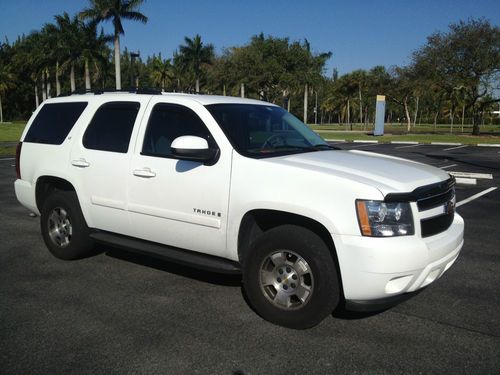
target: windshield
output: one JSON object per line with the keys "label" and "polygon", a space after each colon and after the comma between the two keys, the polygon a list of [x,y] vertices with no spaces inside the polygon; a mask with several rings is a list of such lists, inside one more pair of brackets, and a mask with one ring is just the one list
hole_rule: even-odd
{"label": "windshield", "polygon": [[240,154],[257,158],[275,156],[292,153],[317,151],[331,148],[325,141],[294,116],[280,107],[254,104],[213,104],[206,107],[218,123],[233,146]]}

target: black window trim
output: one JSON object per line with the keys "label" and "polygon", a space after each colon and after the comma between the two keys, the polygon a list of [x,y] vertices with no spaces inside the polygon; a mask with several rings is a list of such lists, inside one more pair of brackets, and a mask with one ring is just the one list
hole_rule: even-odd
{"label": "black window trim", "polygon": [[[141,102],[137,101],[117,100],[110,100],[112,101],[107,101],[101,104],[94,112],[92,117],[86,126],[83,134],[80,140],[82,147],[88,150],[104,152],[119,154],[124,154],[124,155],[128,154],[131,148],[131,142],[133,133],[136,126],[136,123],[138,119],[141,108]],[[85,136],[91,124],[99,110],[104,106],[110,104],[134,104],[139,106],[132,128],[132,130],[126,152],[113,151],[111,150],[105,150],[90,148],[86,147],[84,143]]]}
{"label": "black window trim", "polygon": [[[207,131],[210,135],[213,142],[213,145],[216,150],[216,155],[212,160],[202,163],[203,165],[210,166],[214,165],[218,162],[221,153],[220,148],[217,143],[212,133],[205,123],[201,118],[194,110],[187,106],[182,104],[174,103],[163,102],[159,102],[154,105],[149,113],[149,117],[142,139],[140,155],[143,156],[161,158],[166,159],[183,160],[179,158],[172,155],[163,155],[147,152],[144,151],[144,143],[146,135],[150,126],[151,118],[154,111],[156,107],[161,106],[166,106],[175,107],[179,108],[186,109],[191,112],[196,116],[205,127]],[[209,143],[209,149],[211,146]]]}

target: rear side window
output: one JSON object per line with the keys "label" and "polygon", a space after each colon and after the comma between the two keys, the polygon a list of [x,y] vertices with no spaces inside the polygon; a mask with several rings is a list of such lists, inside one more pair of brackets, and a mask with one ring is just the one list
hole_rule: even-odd
{"label": "rear side window", "polygon": [[133,128],[140,106],[139,102],[111,102],[102,105],[96,112],[89,125],[83,137],[83,144],[85,148],[90,149],[122,153],[127,153]]}
{"label": "rear side window", "polygon": [[45,104],[40,110],[33,122],[25,137],[24,142],[61,145],[88,104],[87,102],[72,102],[70,103],[57,103]]}
{"label": "rear side window", "polygon": [[197,136],[206,139],[210,147],[217,147],[210,133],[203,122],[195,112],[188,108],[181,105],[173,104],[157,104],[152,110],[144,140],[142,154],[150,156],[171,157],[171,143],[178,137],[188,135]]}

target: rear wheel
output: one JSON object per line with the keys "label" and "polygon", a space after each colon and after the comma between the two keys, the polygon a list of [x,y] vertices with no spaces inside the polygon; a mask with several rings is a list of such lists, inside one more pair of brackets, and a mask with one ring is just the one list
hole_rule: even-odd
{"label": "rear wheel", "polygon": [[312,231],[298,226],[284,225],[270,230],[261,235],[253,244],[243,264],[243,278],[245,291],[250,303],[257,313],[270,322],[291,328],[302,329],[311,327],[316,325],[332,312],[337,305],[340,297],[337,271],[328,247],[320,237]]}
{"label": "rear wheel", "polygon": [[46,199],[43,204],[41,211],[41,231],[46,245],[49,250],[55,257],[66,260],[78,259],[90,255],[93,248],[93,242],[89,236],[89,229],[82,214],[76,193],[72,191],[54,190]]}

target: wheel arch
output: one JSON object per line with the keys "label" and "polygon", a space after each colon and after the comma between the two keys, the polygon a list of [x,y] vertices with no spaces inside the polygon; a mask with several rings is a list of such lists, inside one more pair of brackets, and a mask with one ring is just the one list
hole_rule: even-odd
{"label": "wheel arch", "polygon": [[245,213],[241,221],[238,233],[237,245],[238,251],[238,259],[242,265],[245,258],[248,254],[255,239],[261,234],[273,228],[283,225],[289,224],[303,227],[318,235],[325,243],[329,249],[338,273],[341,292],[343,296],[342,276],[334,242],[332,237],[326,226],[314,219],[302,215],[284,211],[269,209],[255,209]]}

